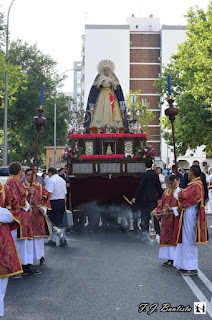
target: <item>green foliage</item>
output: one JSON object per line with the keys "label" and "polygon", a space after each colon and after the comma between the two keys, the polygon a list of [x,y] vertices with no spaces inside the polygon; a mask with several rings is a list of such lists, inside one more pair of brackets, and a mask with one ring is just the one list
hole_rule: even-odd
{"label": "green foliage", "polygon": [[142,102],[139,95],[141,92],[140,90],[136,91],[133,91],[131,90],[128,96],[125,97],[125,100],[127,104],[129,109],[132,109],[132,105],[131,96],[132,95],[136,96],[136,109],[141,109],[142,111],[142,115],[140,115],[138,119],[138,123],[140,123],[142,130],[148,133],[149,132],[149,128],[148,127],[151,123],[155,117],[153,113],[149,110],[150,106],[151,105],[147,102],[146,108],[145,109],[142,105]]}
{"label": "green foliage", "polygon": [[[159,89],[160,93],[164,96],[164,100],[168,99],[167,74],[171,73],[172,91],[176,104],[179,109],[179,113],[175,122],[175,129],[177,149],[179,154],[184,155],[188,149],[194,150],[199,146],[205,145],[205,150],[208,154],[212,154],[212,112],[211,108],[212,100],[212,1],[210,1],[207,12],[205,12],[197,7],[191,8],[186,15],[187,19],[187,37],[185,41],[178,46],[178,52],[172,56],[170,64],[164,68],[160,79],[156,81],[156,85]],[[172,140],[169,120],[165,116],[161,118],[162,134],[169,145],[172,145]]]}
{"label": "green foliage", "polygon": [[2,50],[2,48],[4,45],[5,38],[6,32],[6,27],[4,19],[5,20],[4,14],[0,12],[0,50]]}
{"label": "green foliage", "polygon": [[[5,57],[5,40],[6,30],[5,19],[4,14],[0,12],[0,95],[2,96],[3,100],[3,104],[1,108],[0,109],[0,127],[2,127],[3,123],[3,115],[4,103],[5,81],[6,62]],[[24,74],[21,71],[21,70],[20,66],[16,65],[15,65],[9,61],[8,62],[8,101],[9,105],[11,105],[15,99],[15,94],[19,88],[20,87],[24,87],[26,78]]]}
{"label": "green foliage", "polygon": [[[53,145],[54,129],[54,114],[55,92],[55,87],[57,75],[55,71],[56,63],[50,56],[44,54],[38,49],[37,45],[30,45],[19,40],[18,41],[11,43],[9,52],[11,64],[18,65],[27,80],[27,85],[24,90],[20,86],[15,96],[16,99],[9,108],[8,117],[8,127],[9,131],[8,140],[8,144],[12,145],[16,152],[22,156],[22,161],[26,160],[29,164],[34,154],[35,135],[36,135],[32,122],[33,117],[37,115],[37,108],[39,107],[41,90],[41,86],[43,82],[45,83],[44,102],[44,109],[45,111],[43,116],[47,118],[47,123],[41,132],[39,138],[38,160],[42,161],[45,151],[44,146],[49,145]],[[67,104],[70,99],[66,98],[63,94],[59,94],[56,99],[57,107],[57,145],[65,144],[68,131],[68,109]]]}

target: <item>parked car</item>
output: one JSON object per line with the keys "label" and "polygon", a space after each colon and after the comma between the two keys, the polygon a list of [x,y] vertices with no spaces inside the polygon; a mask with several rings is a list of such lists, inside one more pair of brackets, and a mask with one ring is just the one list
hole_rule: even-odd
{"label": "parked car", "polygon": [[9,167],[7,166],[1,166],[0,169],[0,176],[9,176],[10,175],[9,171]]}

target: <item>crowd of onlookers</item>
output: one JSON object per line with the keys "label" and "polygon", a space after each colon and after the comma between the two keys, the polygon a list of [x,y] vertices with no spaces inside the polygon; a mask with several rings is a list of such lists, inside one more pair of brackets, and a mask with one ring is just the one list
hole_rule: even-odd
{"label": "crowd of onlookers", "polygon": [[[171,165],[173,166],[169,168],[167,168],[166,164],[163,164],[163,168],[154,163],[153,166],[153,168],[157,173],[159,175],[159,179],[161,183],[161,187],[164,189],[168,188],[167,187],[167,182],[169,175],[174,174],[176,175],[176,172],[175,165]],[[188,182],[188,169],[180,168],[178,168],[178,177],[180,180],[180,186],[181,188],[185,188],[187,186]],[[212,174],[212,168],[210,168],[206,171],[202,170],[202,174],[206,177],[205,178],[207,184],[209,183],[209,179],[210,171],[210,169]],[[195,160],[193,163],[199,165],[199,162]]]}
{"label": "crowd of onlookers", "polygon": [[[206,204],[208,201],[208,213],[212,214],[212,167],[206,170],[202,170],[201,173],[201,179],[203,183],[205,194],[205,200]],[[162,189],[164,190],[169,186],[167,185],[168,177],[172,174],[176,174],[175,164],[169,169],[164,163],[163,168],[162,168],[158,166],[154,163],[153,168],[157,173],[158,174]],[[178,177],[180,180],[180,187],[184,189],[186,188],[189,182],[188,177],[188,171],[183,168],[179,168],[178,171]],[[199,162],[196,160],[192,163],[199,166]]]}

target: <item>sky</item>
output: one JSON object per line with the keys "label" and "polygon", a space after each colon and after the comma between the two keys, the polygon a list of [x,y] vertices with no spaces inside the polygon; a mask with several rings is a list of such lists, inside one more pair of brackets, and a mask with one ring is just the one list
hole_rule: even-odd
{"label": "sky", "polygon": [[[206,10],[210,0],[150,0],[146,1],[140,0],[109,0],[105,1],[93,0],[15,0],[11,8],[9,22],[10,40],[21,39],[31,44],[37,43],[40,50],[45,54],[49,55],[58,62],[58,73],[60,74],[69,69],[73,68],[73,62],[81,59],[82,38],[85,28],[85,24],[126,24],[126,18],[134,14],[135,17],[148,17],[150,13],[155,17],[159,17],[161,25],[164,24],[186,25],[186,20],[184,16],[190,7],[196,5]],[[73,91],[73,71],[65,73],[69,77],[64,81],[63,92],[69,92]],[[8,9],[13,0],[0,0],[0,11],[7,15]]]}

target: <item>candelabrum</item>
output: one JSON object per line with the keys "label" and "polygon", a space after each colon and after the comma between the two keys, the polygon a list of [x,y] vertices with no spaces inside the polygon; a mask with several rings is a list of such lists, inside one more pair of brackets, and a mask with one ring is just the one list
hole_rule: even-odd
{"label": "candelabrum", "polygon": [[86,131],[83,124],[90,120],[91,121],[92,121],[94,108],[94,104],[90,103],[90,110],[84,110],[82,101],[79,106],[76,104],[71,106],[69,110],[70,122],[73,128],[74,132],[74,133],[78,133],[82,134]]}
{"label": "candelabrum", "polygon": [[131,108],[127,109],[127,112],[125,113],[125,117],[128,122],[130,132],[135,133],[140,133],[141,131],[141,126],[139,122],[138,121],[140,116],[144,116],[145,118],[146,106],[146,99],[143,99],[142,102],[142,108],[137,108],[136,105],[136,97],[134,96],[132,96],[132,104]]}

